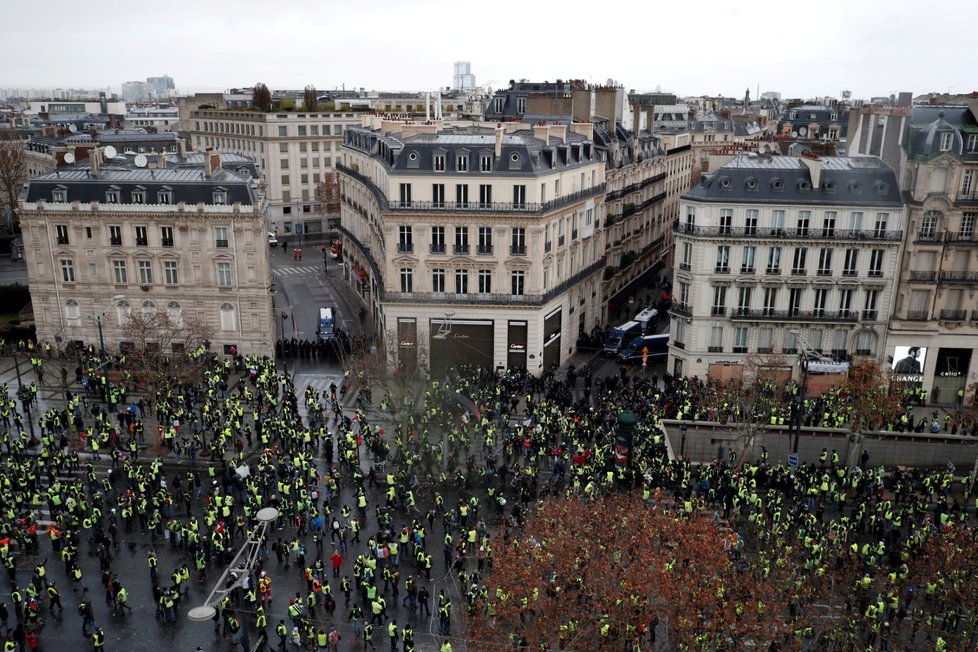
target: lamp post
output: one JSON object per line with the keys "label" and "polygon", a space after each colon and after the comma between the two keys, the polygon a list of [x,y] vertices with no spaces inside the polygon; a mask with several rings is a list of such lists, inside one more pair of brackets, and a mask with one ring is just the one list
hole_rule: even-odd
{"label": "lamp post", "polygon": [[89,317],[94,319],[97,321],[100,349],[100,354],[105,356],[106,352],[102,324],[102,319],[105,315],[108,309],[125,299],[125,295],[119,294],[113,296],[108,304],[99,311],[97,312],[93,312]]}
{"label": "lamp post", "polygon": [[257,562],[258,554],[264,542],[268,526],[279,516],[278,509],[271,507],[266,507],[259,510],[256,515],[258,523],[248,535],[246,540],[215,585],[210,594],[203,604],[190,609],[187,614],[189,619],[196,622],[204,622],[213,619],[217,612],[216,606],[220,603],[221,599],[243,583],[245,578],[249,575]]}

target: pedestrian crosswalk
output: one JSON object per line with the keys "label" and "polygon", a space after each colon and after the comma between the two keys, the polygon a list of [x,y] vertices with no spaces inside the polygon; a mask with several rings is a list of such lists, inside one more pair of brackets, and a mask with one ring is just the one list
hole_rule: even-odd
{"label": "pedestrian crosswalk", "polygon": [[294,382],[296,389],[296,393],[299,398],[299,412],[302,417],[307,417],[308,414],[303,397],[303,392],[307,386],[311,386],[320,393],[322,401],[327,401],[330,396],[330,385],[335,383],[338,389],[342,386],[343,374],[328,374],[318,373],[314,374],[304,373],[297,373],[294,378]]}
{"label": "pedestrian crosswalk", "polygon": [[302,266],[289,267],[273,269],[273,273],[277,276],[301,276],[310,275],[322,272],[322,267],[311,265],[304,265]]}

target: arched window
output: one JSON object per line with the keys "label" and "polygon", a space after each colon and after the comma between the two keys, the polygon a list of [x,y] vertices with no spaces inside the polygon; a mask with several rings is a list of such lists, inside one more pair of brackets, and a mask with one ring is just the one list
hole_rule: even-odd
{"label": "arched window", "polygon": [[77,301],[73,299],[68,299],[65,303],[65,315],[69,326],[80,326],[80,307]]}
{"label": "arched window", "polygon": [[144,318],[151,318],[156,311],[156,306],[154,302],[149,300],[147,300],[142,303],[141,311]]}
{"label": "arched window", "polygon": [[220,307],[220,326],[221,330],[228,331],[236,330],[236,318],[235,309],[233,305],[229,303],[223,303]]}
{"label": "arched window", "polygon": [[131,304],[126,300],[121,300],[116,303],[116,308],[118,323],[119,327],[124,327],[127,323],[132,311]]}
{"label": "arched window", "polygon": [[169,320],[173,326],[179,327],[183,325],[182,312],[182,307],[177,301],[170,301],[167,305],[167,313]]}

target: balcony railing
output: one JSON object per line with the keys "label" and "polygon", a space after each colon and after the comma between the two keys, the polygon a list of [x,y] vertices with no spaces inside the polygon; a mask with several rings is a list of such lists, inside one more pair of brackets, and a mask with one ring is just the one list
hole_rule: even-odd
{"label": "balcony railing", "polygon": [[110,237],[110,245],[115,246],[121,246],[122,244],[122,238],[120,237]]}
{"label": "balcony railing", "polygon": [[557,286],[542,294],[525,294],[521,295],[505,294],[467,294],[414,292],[410,293],[384,292],[382,300],[386,302],[396,303],[498,305],[543,305],[548,303],[565,292],[572,287],[599,272],[605,267],[606,261],[602,259],[582,270]]}
{"label": "balcony railing", "polygon": [[446,245],[443,243],[432,243],[430,246],[430,254],[446,254]]}
{"label": "balcony railing", "polygon": [[492,245],[478,245],[477,250],[477,254],[482,255],[490,255],[493,253],[493,249]]}
{"label": "balcony railing", "polygon": [[729,274],[730,272],[730,267],[728,266],[716,266],[715,269],[715,273],[720,274]]}
{"label": "balcony railing", "polygon": [[62,245],[67,245],[69,244],[69,240],[68,236],[58,236],[57,239],[57,244]]}
{"label": "balcony railing", "polygon": [[941,240],[943,236],[934,229],[920,230],[916,235],[915,242],[937,242]]}
{"label": "balcony railing", "polygon": [[510,254],[514,256],[519,256],[526,255],[526,245],[514,245],[510,247]]}
{"label": "balcony railing", "polygon": [[731,319],[735,320],[810,321],[844,322],[851,323],[858,321],[857,314],[852,311],[838,311],[816,310],[808,311],[792,310],[754,309],[738,308],[731,312]]}
{"label": "balcony railing", "polygon": [[909,282],[937,282],[937,272],[933,271],[928,271],[912,270],[909,275]]}
{"label": "balcony railing", "polygon": [[689,303],[676,302],[672,304],[670,309],[674,314],[685,316],[692,316],[692,307]]}
{"label": "balcony railing", "polygon": [[400,253],[413,253],[413,243],[403,242],[399,242],[396,250]]}
{"label": "balcony railing", "polygon": [[946,271],[941,271],[939,277],[942,282],[961,283],[973,283],[978,282],[978,272]]}
{"label": "balcony railing", "polygon": [[469,244],[455,244],[453,248],[454,254],[469,254]]}
{"label": "balcony railing", "polygon": [[685,271],[690,271],[691,269],[691,264],[687,262],[681,262],[679,266],[680,270]]}
{"label": "balcony railing", "polygon": [[711,316],[726,316],[726,307],[718,306],[714,306],[711,310]]}
{"label": "balcony railing", "polygon": [[687,224],[675,219],[673,226],[673,230],[678,233],[696,236],[715,237],[739,237],[785,239],[840,240],[867,240],[900,241],[903,236],[902,230],[891,230],[887,231],[871,229],[867,230],[851,230],[837,229],[824,236],[822,230],[787,228],[755,227],[702,226]]}
{"label": "balcony railing", "polygon": [[161,239],[161,245],[164,247],[173,247],[174,245],[174,240],[171,238],[165,238]]}
{"label": "balcony railing", "polygon": [[767,267],[765,271],[766,276],[767,275],[780,275],[781,273],[781,268],[779,267]]}
{"label": "balcony railing", "polygon": [[940,311],[940,319],[947,321],[964,321],[967,317],[967,310],[949,310],[945,309]]}
{"label": "balcony railing", "polygon": [[743,274],[754,274],[756,270],[757,269],[753,266],[742,266],[740,269],[740,273]]}
{"label": "balcony railing", "polygon": [[862,321],[876,321],[878,318],[878,310],[862,310]]}
{"label": "balcony railing", "polygon": [[971,316],[970,320],[973,322],[978,322],[978,310],[974,310],[971,312]]}
{"label": "balcony railing", "polygon": [[723,351],[723,347],[721,346],[709,346],[708,348],[708,352],[711,353],[722,353]]}
{"label": "balcony railing", "polygon": [[974,242],[976,239],[976,235],[974,230],[967,231],[949,232],[945,233],[945,240],[949,242]]}
{"label": "balcony railing", "polygon": [[927,321],[929,317],[929,312],[925,310],[920,311],[908,311],[906,315],[906,320],[911,321]]}
{"label": "balcony railing", "polygon": [[974,191],[968,192],[959,192],[957,195],[957,202],[974,203],[978,203],[978,190]]}

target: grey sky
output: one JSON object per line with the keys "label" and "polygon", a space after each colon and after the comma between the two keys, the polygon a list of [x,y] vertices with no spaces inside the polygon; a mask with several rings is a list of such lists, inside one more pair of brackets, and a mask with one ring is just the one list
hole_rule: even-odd
{"label": "grey sky", "polygon": [[500,88],[512,79],[548,80],[582,78],[600,84],[613,77],[628,89],[741,96],[746,88],[781,91],[785,97],[833,95],[849,88],[855,97],[867,98],[900,90],[969,92],[977,88],[978,38],[969,32],[973,0],[946,0],[929,4],[904,0],[821,0],[815,3],[750,4],[733,0],[630,0],[614,3],[542,0],[477,3],[467,0],[359,0],[287,0],[272,3],[261,0],[172,0],[162,3],[131,2],[84,12],[76,2],[57,0],[44,4],[8,3],[0,29],[6,57],[0,72],[0,87],[119,87],[121,82],[169,73],[180,91],[216,90],[263,81],[273,88],[298,88],[310,83],[323,90],[342,86],[390,90],[427,90],[450,84],[454,60],[469,60],[478,83]]}

